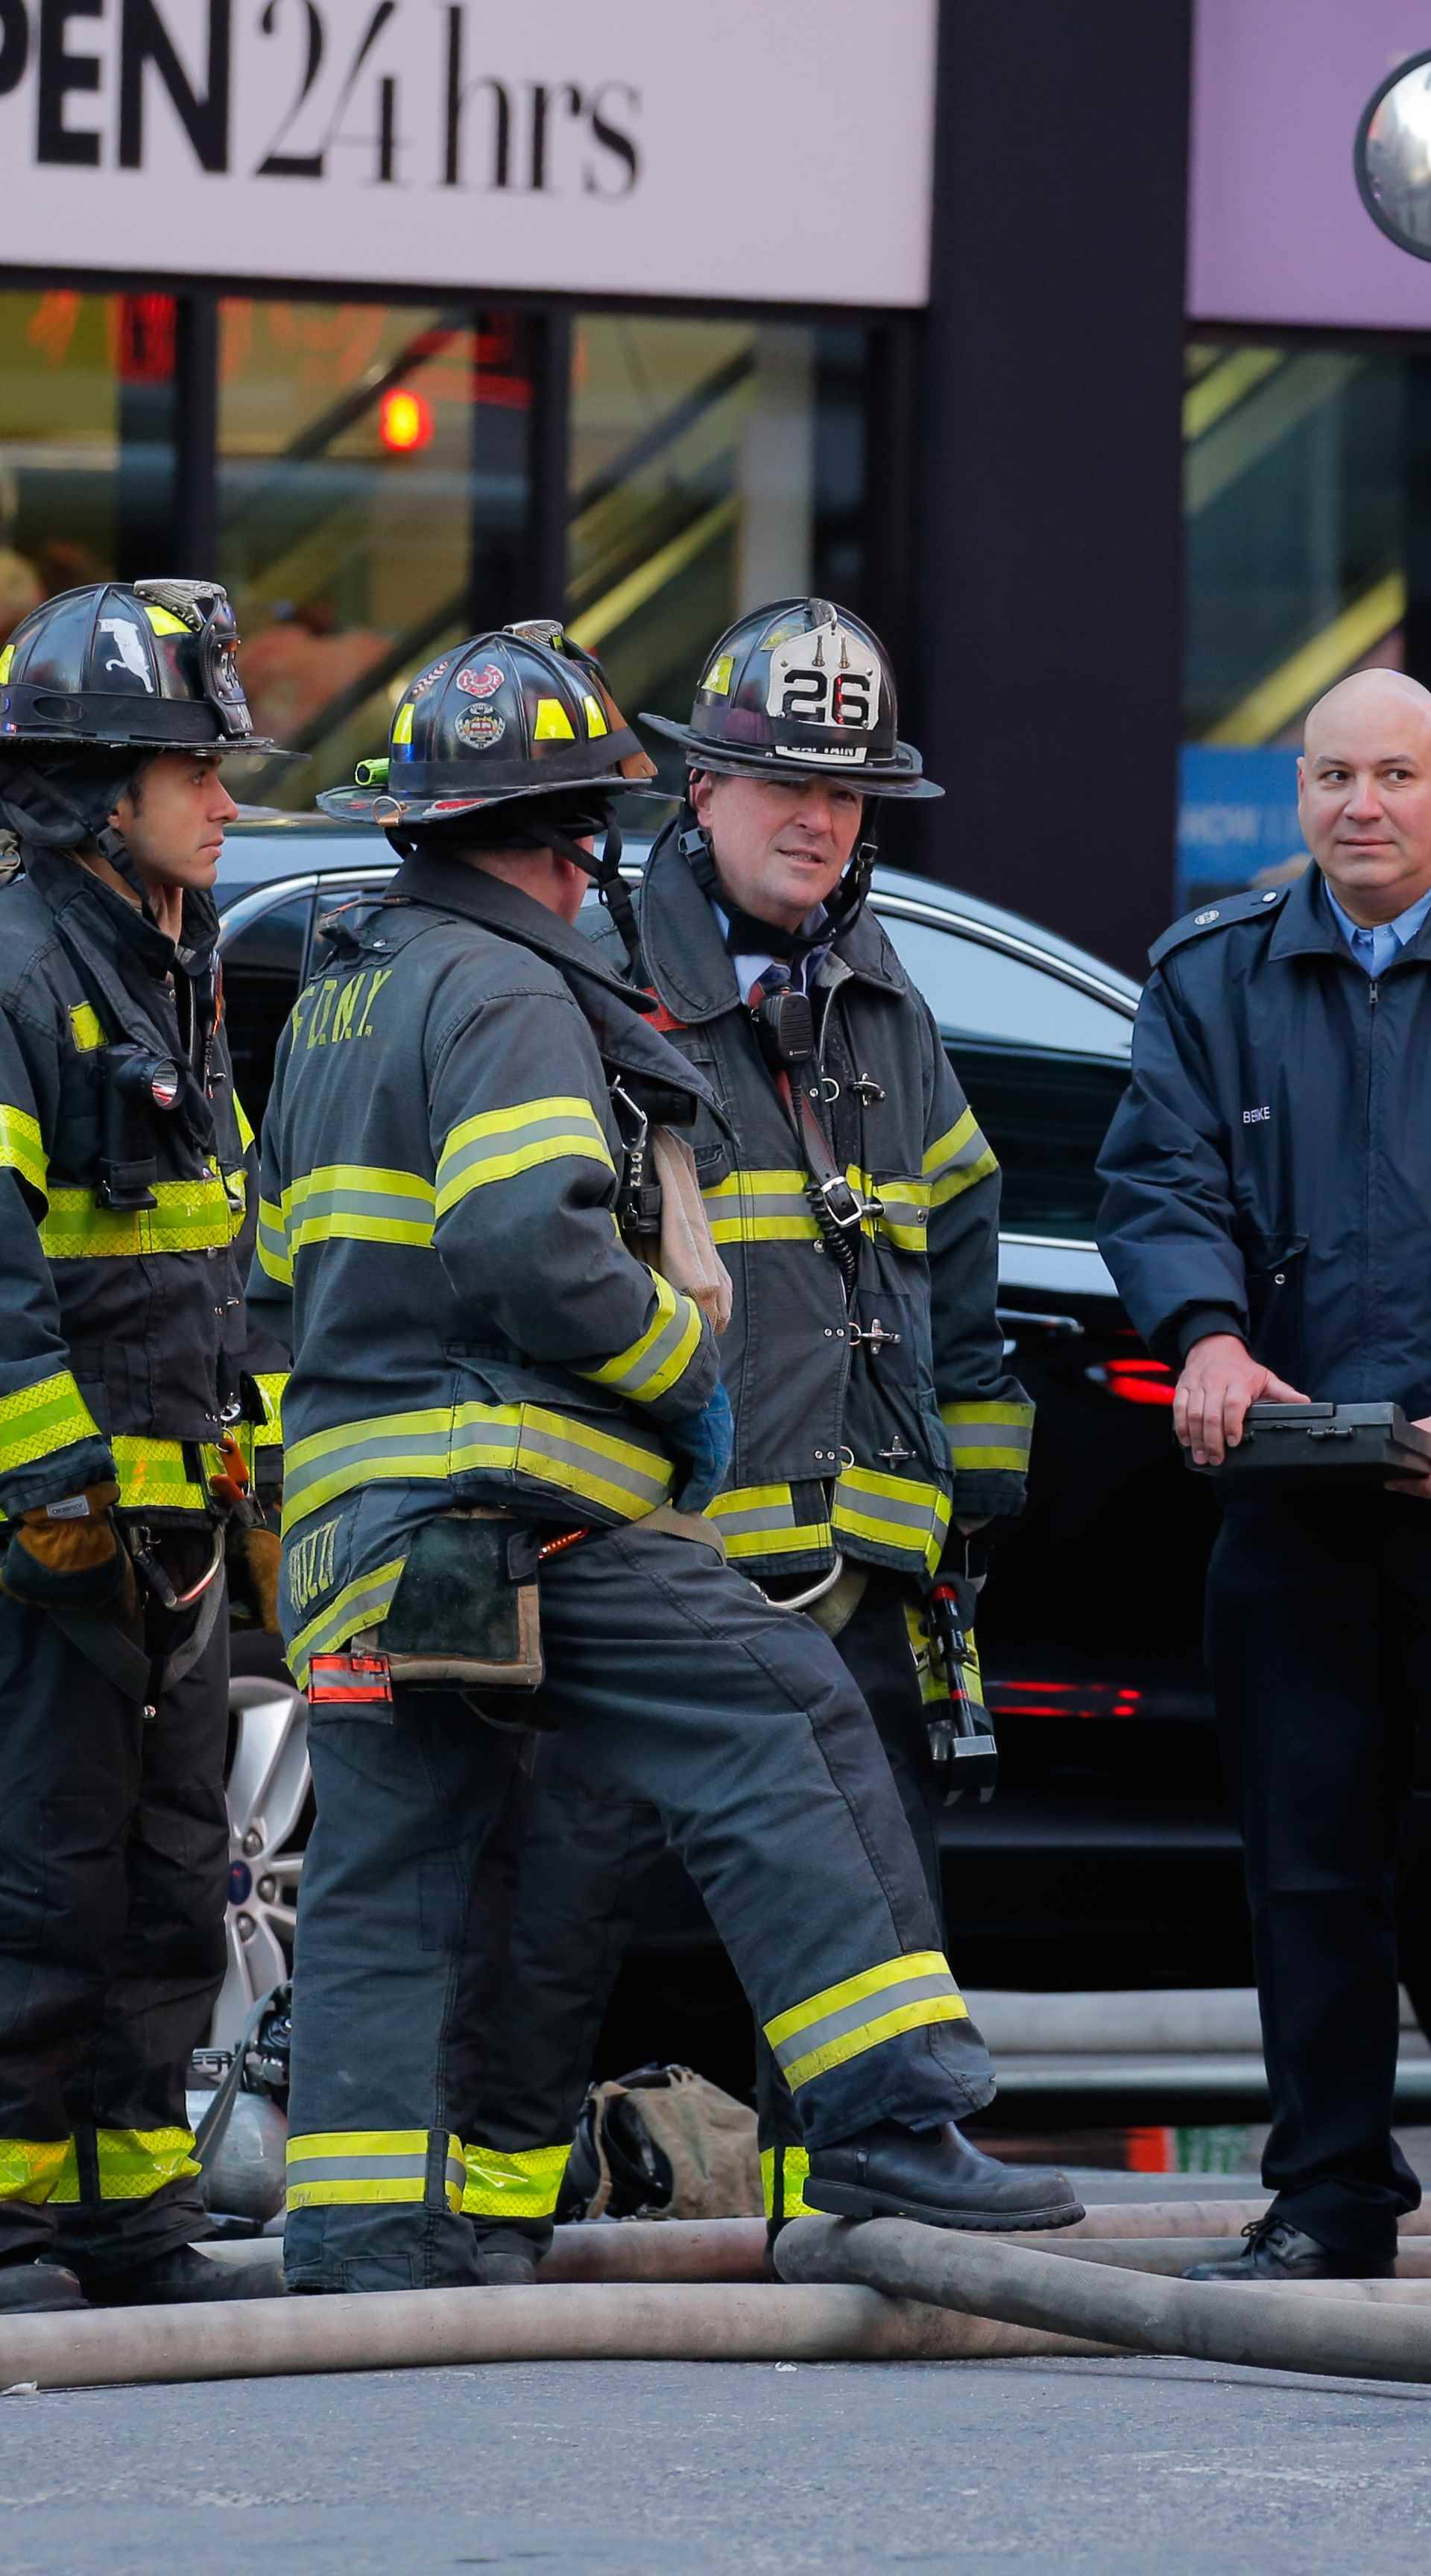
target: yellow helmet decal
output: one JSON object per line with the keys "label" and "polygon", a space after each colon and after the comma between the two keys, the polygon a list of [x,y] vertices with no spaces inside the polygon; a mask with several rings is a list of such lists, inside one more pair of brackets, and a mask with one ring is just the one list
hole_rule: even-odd
{"label": "yellow helmet decal", "polygon": [[411,701],[406,701],[397,711],[392,728],[391,740],[393,747],[411,744],[413,728],[413,706]]}
{"label": "yellow helmet decal", "polygon": [[541,697],[538,702],[533,731],[533,740],[560,740],[575,741],[576,737],[570,718],[558,699]]}
{"label": "yellow helmet decal", "polygon": [[728,695],[733,671],[733,655],[724,653],[715,661],[700,684],[703,691],[713,695]]}
{"label": "yellow helmet decal", "polygon": [[592,739],[606,735],[609,731],[607,720],[597,700],[590,694],[584,693],[582,702],[586,717],[588,737]]}
{"label": "yellow helmet decal", "polygon": [[15,647],[8,643],[0,653],[0,685],[8,680],[13,662]]}
{"label": "yellow helmet decal", "polygon": [[144,602],[144,613],[153,631],[159,635],[182,635],[190,632],[183,620],[159,606]]}

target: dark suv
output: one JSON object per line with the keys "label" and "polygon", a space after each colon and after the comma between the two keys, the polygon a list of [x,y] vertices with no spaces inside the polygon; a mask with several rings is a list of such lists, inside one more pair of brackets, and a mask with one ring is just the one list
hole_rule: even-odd
{"label": "dark suv", "polygon": [[[1132,1333],[1094,1243],[1097,1150],[1126,1078],[1138,986],[1115,970],[1017,917],[924,880],[877,870],[872,905],[938,1018],[952,1058],[1004,1168],[1000,1309],[1010,1352],[1039,1409],[1027,1516],[999,1553],[979,1629],[1002,1755],[1001,1790],[990,1806],[951,1809],[944,1830],[951,1950],[970,1985],[1039,1987],[1246,1982],[1250,1972],[1236,1842],[1223,1802],[1198,1643],[1202,1583],[1214,1512],[1207,1486],[1183,1472],[1170,1432],[1171,1379]],[[256,1124],[267,1096],[276,1041],[298,986],[320,953],[324,913],[381,885],[393,866],[384,843],[313,816],[246,819],[227,838],[220,889],[228,1021],[239,1089]],[[236,1682],[235,1807],[234,2008],[279,1965],[289,1940],[303,1829],[302,1711],[281,1682],[262,1670]],[[675,1866],[651,1894],[646,1958],[666,1950],[681,2009],[693,2004],[699,1906]],[[238,1662],[263,1661],[240,1640]]]}

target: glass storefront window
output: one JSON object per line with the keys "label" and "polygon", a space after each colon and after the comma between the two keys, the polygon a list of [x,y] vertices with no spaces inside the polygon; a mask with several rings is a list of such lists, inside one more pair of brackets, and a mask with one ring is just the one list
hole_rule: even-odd
{"label": "glass storefront window", "polygon": [[700,660],[716,634],[746,608],[785,594],[824,592],[859,608],[865,564],[859,525],[865,484],[866,333],[856,328],[589,314],[581,317],[573,341],[568,519],[568,614],[572,635],[602,657],[622,708],[688,714]]}
{"label": "glass storefront window", "polygon": [[[1418,454],[1425,360],[1393,350],[1300,338],[1294,342],[1196,342],[1187,349],[1184,400],[1185,659],[1183,768],[1179,841],[1179,902],[1188,907],[1236,886],[1276,884],[1307,864],[1296,815],[1295,759],[1307,707],[1348,672],[1365,667],[1417,667],[1414,565],[1424,544],[1426,460]],[[1419,635],[1430,641],[1423,604]]]}
{"label": "glass storefront window", "polygon": [[272,805],[307,806],[318,790],[349,777],[355,760],[384,746],[391,709],[406,682],[432,653],[469,631],[473,617],[514,616],[527,511],[527,417],[531,400],[513,316],[482,311],[233,299],[221,307],[219,419],[219,570],[234,599],[243,639],[240,663],[257,726],[310,756],[263,772],[247,792]]}
{"label": "glass storefront window", "polygon": [[174,412],[175,304],[165,295],[89,295],[57,287],[44,292],[0,292],[0,645],[27,611],[49,595],[110,575],[128,579],[169,570],[174,510]]}

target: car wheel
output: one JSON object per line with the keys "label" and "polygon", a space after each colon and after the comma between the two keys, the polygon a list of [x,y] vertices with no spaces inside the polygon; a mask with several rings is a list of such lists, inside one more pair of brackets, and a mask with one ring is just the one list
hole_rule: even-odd
{"label": "car wheel", "polygon": [[239,1675],[230,1682],[230,1745],[226,1779],[230,1859],[226,1929],[227,1965],[212,2024],[211,2045],[230,2048],[238,2042],[257,2000],[291,1975],[297,1897],[311,1812],[311,1778],[306,1738],[308,1705],[286,1676]]}

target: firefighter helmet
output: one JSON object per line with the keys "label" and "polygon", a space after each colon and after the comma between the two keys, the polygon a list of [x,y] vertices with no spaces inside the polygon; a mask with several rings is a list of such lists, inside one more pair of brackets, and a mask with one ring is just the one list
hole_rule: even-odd
{"label": "firefighter helmet", "polygon": [[863,794],[911,799],[935,797],[944,792],[924,775],[919,751],[898,739],[895,676],[881,641],[864,621],[826,599],[797,597],[773,602],[742,617],[719,639],[708,658],[688,726],[643,711],[641,721],[681,745],[689,767],[727,774],[840,776]]}
{"label": "firefighter helmet", "polygon": [[324,792],[317,801],[328,813],[405,835],[416,827],[440,831],[488,808],[532,799],[589,797],[599,806],[614,791],[645,787],[656,771],[616,704],[598,662],[565,636],[558,620],[532,620],[488,631],[436,657],[408,684],[393,714],[387,758],[360,763],[354,787]]}
{"label": "firefighter helmet", "polygon": [[141,758],[172,750],[224,757],[243,752],[286,757],[270,739],[256,736],[235,658],[239,637],[228,595],[218,582],[178,579],[94,584],[57,594],[20,620],[0,655],[0,749],[125,750]]}

